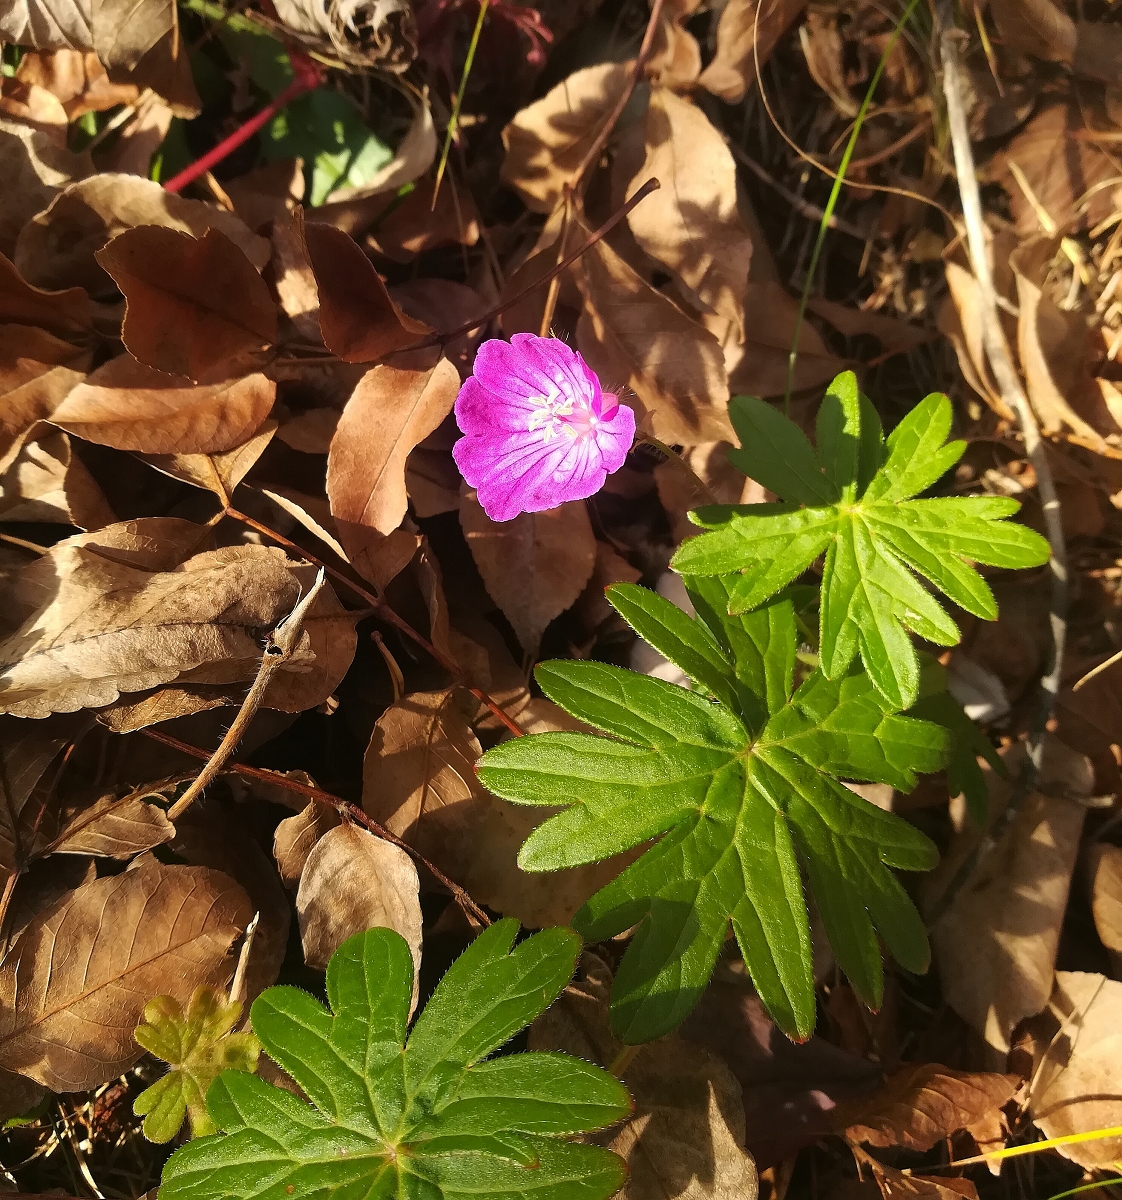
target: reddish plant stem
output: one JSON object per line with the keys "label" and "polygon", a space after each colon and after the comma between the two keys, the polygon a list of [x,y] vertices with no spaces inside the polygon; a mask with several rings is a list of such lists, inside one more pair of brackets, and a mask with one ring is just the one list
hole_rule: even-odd
{"label": "reddish plant stem", "polygon": [[271,103],[235,130],[209,151],[189,165],[164,184],[164,189],[170,192],[178,192],[204,174],[224,159],[251,137],[279,112],[295,99],[319,86],[323,76],[308,59],[299,64],[293,56],[293,65],[296,69],[295,78]]}
{"label": "reddish plant stem", "polygon": [[338,570],[265,525],[231,507],[224,509],[224,515],[243,523],[320,568],[374,608],[378,616],[391,624],[424,650],[442,666],[481,703],[485,705],[515,736],[523,736],[524,732],[491,696],[474,685],[455,661],[441,651],[397,614],[386,602]]}
{"label": "reddish plant stem", "polygon": [[[415,849],[369,816],[358,806],[336,795],[289,778],[280,773],[233,762],[223,768],[223,773],[233,773],[301,794],[334,808],[341,818],[361,825],[376,836],[397,846],[429,871],[438,882],[449,891],[464,912],[486,926],[492,924],[490,918],[460,885],[453,881]],[[143,729],[138,731],[152,740],[195,758],[208,761],[212,756],[205,750],[153,729]]]}

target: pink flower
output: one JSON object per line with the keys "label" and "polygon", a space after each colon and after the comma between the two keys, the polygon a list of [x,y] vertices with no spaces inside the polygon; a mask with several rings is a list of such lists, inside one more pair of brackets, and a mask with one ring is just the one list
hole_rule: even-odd
{"label": "pink flower", "polygon": [[636,416],[611,393],[604,393],[595,374],[576,353],[560,340],[515,333],[510,342],[494,339],[484,342],[477,353],[472,377],[464,382],[455,405],[456,421],[465,435],[452,448],[455,460],[467,484],[476,488],[480,503],[492,521],[508,521],[523,512],[538,512],[593,495],[624,462],[634,438]]}

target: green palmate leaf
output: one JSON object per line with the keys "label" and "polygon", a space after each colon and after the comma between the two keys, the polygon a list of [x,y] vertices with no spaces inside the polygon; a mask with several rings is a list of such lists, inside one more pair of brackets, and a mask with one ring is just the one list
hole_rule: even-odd
{"label": "green palmate leaf", "polygon": [[919,579],[920,575],[967,612],[991,621],[998,614],[992,592],[970,562],[1008,568],[1036,566],[1048,561],[1048,542],[1034,531],[1003,521],[1020,507],[1013,499],[986,496],[914,499],[958,462],[966,443],[948,442],[952,410],[946,396],[930,395],[908,414],[885,443],[877,413],[859,392],[854,374],[845,372],[834,380],[818,414],[816,451],[797,426],[760,400],[737,396],[729,409],[742,447],[729,453],[734,465],[781,497],[782,504],[707,507],[690,515],[709,532],[684,543],[671,564],[684,575],[701,576],[737,574],[730,596],[729,612],[746,613],[767,601],[824,554],[820,612],[820,664],[827,678],[841,678],[859,654],[875,686],[895,709],[909,708],[918,697],[919,665],[907,630],[942,646],[958,642],[959,629]]}
{"label": "green palmate leaf", "polygon": [[512,948],[518,924],[506,919],[485,930],[448,971],[407,1038],[407,1024],[413,985],[413,961],[406,941],[386,928],[353,936],[332,956],[326,973],[330,1010],[296,987],[271,987],[252,1004],[253,1025],[265,1049],[299,1085],[310,1104],[249,1074],[225,1073],[210,1088],[206,1105],[222,1134],[193,1142],[172,1155],[164,1169],[160,1200],[285,1200],[291,1196],[362,1200],[532,1196],[544,1200],[603,1200],[623,1184],[625,1165],[610,1151],[568,1140],[569,1136],[609,1125],[630,1112],[628,1093],[619,1081],[592,1064],[562,1054],[529,1053],[487,1058],[550,1005],[570,979],[581,942],[571,930],[551,928]]}
{"label": "green palmate leaf", "polygon": [[923,924],[890,868],[929,869],[937,859],[931,842],[904,821],[871,805],[839,780],[876,780],[910,791],[917,771],[935,771],[945,759],[946,733],[936,725],[892,712],[867,675],[854,666],[832,680],[817,670],[795,689],[796,622],[790,599],[730,618],[726,580],[716,577],[688,580],[699,620],[690,619],[666,600],[631,584],[608,588],[610,602],[639,632],[694,680],[697,692],[596,662],[549,662],[535,672],[544,693],[569,712],[609,734],[549,733],[505,742],[482,757],[478,776],[492,792],[520,803],[564,808],[533,831],[518,859],[526,870],[552,870],[601,859],[657,837],[662,839],[578,911],[573,924],[587,939],[598,940],[639,924],[617,974],[613,994],[613,1026],[624,1041],[641,1042],[668,1032],[686,1016],[705,987],[731,924],[756,988],[778,1023],[792,1036],[806,1038],[813,1028],[815,1009],[809,926],[801,876],[806,873],[840,964],[869,1004],[880,1005],[883,986],[878,934],[902,965],[924,971],[929,953]]}
{"label": "green palmate leaf", "polygon": [[193,1137],[216,1131],[204,1104],[208,1088],[223,1070],[255,1072],[261,1045],[252,1032],[232,1033],[243,1007],[213,987],[201,986],[194,991],[185,1013],[176,999],[165,995],[149,1001],[134,1035],[139,1044],[172,1066],[170,1071],[136,1098],[133,1111],[144,1118],[143,1133],[151,1142],[168,1143],[181,1129],[185,1116],[189,1117]]}

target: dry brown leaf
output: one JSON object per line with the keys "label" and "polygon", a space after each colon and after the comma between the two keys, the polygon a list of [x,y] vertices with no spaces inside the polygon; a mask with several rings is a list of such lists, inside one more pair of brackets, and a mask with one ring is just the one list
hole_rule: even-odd
{"label": "dry brown leaf", "polygon": [[[436,864],[480,902],[533,928],[567,923],[592,893],[612,879],[630,861],[627,856],[568,870],[536,874],[520,871],[516,860],[521,844],[549,813],[500,800],[481,787],[473,768],[482,750],[460,705],[476,707],[462,692],[448,691],[413,693],[388,708],[376,723],[364,762],[363,806],[367,813]],[[546,700],[530,700],[523,678],[518,682],[523,698],[511,706],[499,680],[490,679],[507,709],[527,732],[586,728]]]}
{"label": "dry brown leaf", "polygon": [[465,488],[461,497],[460,522],[473,557],[489,594],[506,616],[525,650],[534,654],[548,625],[578,599],[595,565],[596,541],[583,501],[570,502],[544,512],[524,513],[509,522],[491,522],[477,501],[474,490]]}
{"label": "dry brown leaf", "polygon": [[663,6],[660,20],[646,65],[647,75],[662,87],[682,89],[687,88],[697,80],[701,70],[701,52],[696,38],[682,24],[695,14],[700,6],[700,0],[668,0]]}
{"label": "dry brown leaf", "polygon": [[31,127],[45,134],[59,146],[65,147],[68,119],[62,104],[52,93],[36,84],[26,84],[7,75],[0,79],[0,114],[14,121]]}
{"label": "dry brown leaf", "polygon": [[0,477],[0,520],[68,524],[86,530],[95,529],[111,523],[116,519],[101,489],[72,449],[68,434],[42,426],[43,432],[23,444],[13,463]]}
{"label": "dry brown leaf", "polygon": [[1011,1099],[1021,1082],[1019,1076],[990,1073],[974,1073],[957,1071],[935,1064],[910,1064],[901,1067],[890,1076],[881,1090],[867,1100],[838,1106],[834,1111],[835,1127],[851,1141],[882,1147],[901,1147],[909,1150],[926,1151],[939,1142],[995,1113]]}
{"label": "dry brown leaf", "polygon": [[6,889],[13,872],[23,870],[36,848],[35,819],[40,805],[32,805],[32,813],[25,814],[24,809],[48,767],[73,734],[72,723],[60,717],[46,723],[32,724],[4,715],[0,720],[0,892]]}
{"label": "dry brown leaf", "polygon": [[47,1091],[38,1084],[23,1076],[0,1069],[0,1121],[22,1116],[38,1106],[47,1095]]}
{"label": "dry brown leaf", "polygon": [[376,545],[400,526],[408,507],[405,472],[408,454],[425,437],[435,430],[451,410],[460,386],[459,374],[451,362],[441,356],[434,364],[430,355],[425,366],[376,366],[364,375],[347,403],[331,441],[327,467],[327,492],[342,543],[358,569],[373,540]]}
{"label": "dry brown leaf", "polygon": [[546,96],[521,110],[502,132],[506,153],[501,172],[502,180],[517,191],[528,208],[536,212],[549,213],[557,206],[566,185],[575,183],[577,169],[630,80],[633,63],[601,63],[577,71],[548,92]]}
{"label": "dry brown leaf", "polygon": [[356,242],[341,230],[326,224],[311,221],[299,224],[319,293],[319,322],[324,345],[346,362],[372,362],[409,345],[430,332],[429,327],[407,316],[395,305],[378,273]]}
{"label": "dry brown leaf", "polygon": [[[609,390],[629,387],[645,411],[654,435],[673,445],[734,438],[727,415],[729,391],[722,350],[718,340],[644,280],[603,240],[583,255],[578,279],[585,302],[577,328],[578,348]],[[583,223],[578,223],[585,236],[589,232]]]}
{"label": "dry brown leaf", "polygon": [[139,97],[139,90],[134,83],[117,83],[110,81],[108,74],[94,53],[67,50],[41,52],[33,51],[23,54],[16,70],[16,79],[41,86],[53,93],[63,105],[68,121],[74,121],[89,112],[97,112],[132,103]]}
{"label": "dry brown leaf", "polygon": [[[744,1111],[740,1086],[725,1063],[712,1052],[673,1034],[641,1049],[623,1075],[634,1102],[633,1116],[592,1139],[626,1158],[630,1176],[619,1195],[624,1200],[755,1200],[759,1192],[755,1164],[744,1148]],[[555,1004],[530,1026],[529,1049],[566,1052],[608,1067],[622,1048],[609,1029],[607,1006],[612,975],[606,963],[590,951],[581,956],[577,981],[569,985]]]}
{"label": "dry brown leaf", "polygon": [[1104,404],[1091,367],[1095,357],[1093,334],[1080,313],[1064,311],[1045,291],[1045,278],[1059,247],[1060,238],[1036,237],[1023,244],[1009,258],[1016,280],[1018,304],[1018,350],[1028,398],[1045,434],[1058,435],[1067,429],[1090,442],[1093,448],[1104,449],[1103,433],[1119,433],[1119,428]]}
{"label": "dry brown leaf", "polygon": [[1104,843],[1098,843],[1090,847],[1088,855],[1092,908],[1096,929],[1104,946],[1114,954],[1122,954],[1122,848]]}
{"label": "dry brown leaf", "polygon": [[0,256],[0,323],[22,326],[34,326],[77,345],[89,340],[93,334],[92,312],[89,297],[80,287],[59,291],[46,291],[35,287],[25,281],[8,258]]}
{"label": "dry brown leaf", "polygon": [[744,298],[753,247],[738,213],[736,165],[725,141],[698,107],[666,88],[652,89],[646,117],[646,159],[627,190],[631,192],[652,176],[659,179],[662,186],[627,215],[630,227],[641,248],[668,268],[689,302],[730,320],[742,337],[744,329]]}
{"label": "dry brown leaf", "polygon": [[153,801],[164,797],[152,796],[142,791],[120,797],[110,794],[70,816],[50,846],[50,853],[79,854],[125,859],[169,841],[175,836],[175,828],[168,819],[163,808]]}
{"label": "dry brown leaf", "polygon": [[46,419],[83,439],[122,450],[151,454],[212,454],[232,449],[249,439],[265,421],[274,403],[277,385],[261,373],[205,384],[196,384],[186,377],[172,375],[141,364],[126,354],[108,361],[71,390]]}
{"label": "dry brown leaf", "polygon": [[261,487],[260,492],[274,504],[321,540],[343,559],[347,560],[347,554],[338,539],[336,526],[326,498],[308,495],[279,484],[271,487]]}
{"label": "dry brown leaf", "polygon": [[885,1200],[978,1200],[978,1193],[973,1183],[966,1178],[939,1177],[910,1174],[883,1164],[856,1146],[851,1146],[852,1151],[859,1167],[864,1166],[868,1167]]}
{"label": "dry brown leaf", "polygon": [[0,968],[0,1064],[59,1092],[90,1089],[127,1071],[144,1053],[132,1036],[145,1004],[156,994],[172,995],[185,1005],[198,985],[224,986],[233,974],[234,960],[228,951],[254,914],[245,894],[227,875],[201,868],[165,865],[146,855],[131,870],[83,885],[26,927]]}
{"label": "dry brown leaf", "polygon": [[0,212],[0,252],[11,257],[15,251],[20,233],[27,223],[50,204],[66,186],[91,174],[94,168],[88,154],[76,155],[57,143],[51,134],[22,123],[0,118],[0,176],[4,181],[4,203]]}
{"label": "dry brown leaf", "polygon": [[721,13],[717,31],[717,49],[713,60],[701,74],[699,81],[702,86],[730,103],[737,103],[743,99],[747,90],[754,85],[757,75],[757,62],[762,68],[781,37],[798,18],[806,6],[805,0],[730,0]]}
{"label": "dry brown leaf", "polygon": [[419,876],[411,858],[399,847],[349,823],[327,830],[310,851],[302,869],[296,903],[306,964],[324,970],[331,955],[349,937],[370,928],[391,928],[408,942],[414,961],[414,1003],[416,999],[416,981],[421,959],[421,936],[422,918],[419,900]]}
{"label": "dry brown leaf", "polygon": [[133,0],[13,0],[0,15],[0,39],[37,50],[68,50],[92,51],[107,68],[135,66],[149,49],[177,26],[174,0],[146,0],[139,4]]}
{"label": "dry brown leaf", "polygon": [[1108,143],[1104,149],[1094,143],[1079,103],[1074,99],[1042,106],[995,158],[993,165],[1009,197],[1018,235],[1029,238],[1043,230],[1038,208],[1044,211],[1053,224],[1043,232],[1050,234],[1060,228],[1082,230],[1097,224],[1114,211],[1114,195],[1122,184],[1122,177]]}
{"label": "dry brown leaf", "polygon": [[324,218],[340,225],[330,210],[345,210],[353,204],[360,212],[364,205],[373,203],[379,207],[361,224],[368,226],[372,220],[376,222],[376,232],[367,235],[365,241],[368,248],[393,262],[407,263],[426,251],[446,246],[474,246],[480,239],[480,217],[470,190],[457,183],[455,175],[446,175],[438,192],[435,210],[430,202],[436,185],[432,171],[417,180],[413,189],[400,200],[391,194],[366,200],[344,201],[317,210]]}
{"label": "dry brown leaf", "polygon": [[[1074,972],[1057,972],[1049,1015],[1061,1024],[1055,1034],[1044,1042],[1043,1059],[1034,1065],[1028,1103],[1033,1119],[1046,1139],[1122,1126],[1122,1023],[1118,1020],[1122,1007],[1122,984],[1098,974]],[[1088,1169],[1108,1169],[1122,1158],[1122,1138],[1111,1138],[1055,1147],[1059,1153]]]}
{"label": "dry brown leaf", "polygon": [[211,454],[141,455],[142,459],[157,470],[174,478],[214,492],[225,505],[234,491],[262,455],[279,427],[274,419],[268,419],[245,441],[227,451]]}
{"label": "dry brown leaf", "polygon": [[270,257],[269,241],[252,233],[237,216],[218,207],[170,193],[155,182],[132,175],[103,173],[65,188],[21,230],[15,249],[15,264],[26,279],[37,286],[47,288],[85,287],[92,295],[111,295],[116,286],[96,262],[95,253],[114,237],[138,225],[158,225],[200,238],[210,227],[218,229],[233,241],[259,271],[264,268]]}
{"label": "dry brown leaf", "polygon": [[137,360],[161,371],[198,380],[226,379],[248,372],[277,337],[277,312],[264,279],[223,232],[211,227],[198,240],[178,230],[145,225],[119,234],[95,255],[98,263],[113,279],[127,301],[121,340]]}
{"label": "dry brown leaf", "polygon": [[[999,1054],[1008,1053],[1010,1033],[1021,1019],[1042,1011],[1051,993],[1056,954],[1085,812],[1077,797],[1091,795],[1094,774],[1089,760],[1049,738],[1042,778],[992,852],[932,930],[933,947],[942,978],[945,999]],[[962,830],[925,888],[930,900],[941,895],[982,834],[971,824]],[[1012,785],[985,766],[990,799],[989,825],[1004,811]],[[1013,778],[1021,764],[1018,753],[1005,758]]]}
{"label": "dry brown leaf", "polygon": [[306,860],[312,849],[323,835],[340,824],[339,816],[335,810],[326,804],[311,799],[302,811],[279,822],[274,835],[274,854],[282,882],[293,894],[297,891]]}
{"label": "dry brown leaf", "polygon": [[[188,523],[150,519],[112,526],[62,541],[14,577],[5,602],[9,633],[0,644],[0,708],[18,715],[42,717],[53,711],[70,711],[113,703],[121,693],[136,692],[178,679],[192,683],[228,684],[255,678],[260,660],[260,642],[293,607],[303,587],[310,586],[314,568],[290,565],[281,550],[251,545],[181,556],[176,546],[129,551],[129,539],[156,538],[171,525],[187,526],[186,537],[202,543],[208,531]],[[266,695],[265,705],[295,712],[322,702],[344,675],[355,649],[353,624],[326,588],[307,617],[300,645],[290,665],[278,672]],[[164,554],[164,563],[153,562],[153,554]]]}
{"label": "dry brown leaf", "polygon": [[290,902],[281,885],[271,858],[247,831],[245,820],[228,806],[214,805],[207,807],[199,805],[177,819],[175,836],[168,845],[172,853],[192,866],[217,871],[234,880],[245,892],[258,921],[244,969],[244,997],[247,1006],[267,987],[275,983],[287,952],[290,924]]}

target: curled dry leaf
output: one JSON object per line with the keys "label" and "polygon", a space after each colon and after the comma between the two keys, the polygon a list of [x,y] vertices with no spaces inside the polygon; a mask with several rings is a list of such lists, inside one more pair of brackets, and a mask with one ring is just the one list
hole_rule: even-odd
{"label": "curled dry leaf", "polygon": [[596,553],[595,536],[583,501],[569,502],[542,512],[521,514],[509,522],[491,522],[476,499],[474,490],[465,489],[461,495],[460,520],[468,545],[488,591],[511,624],[525,650],[535,652],[548,625],[578,599],[594,568]]}
{"label": "curled dry leaf", "polygon": [[1015,276],[1019,311],[1017,344],[1028,397],[1044,433],[1055,436],[1068,430],[1093,449],[1105,450],[1104,433],[1119,434],[1119,428],[1104,404],[1091,368],[1096,356],[1092,333],[1080,313],[1064,311],[1045,291],[1046,278],[1060,246],[1060,237],[1039,237],[1028,240],[1010,255],[1009,261]]}
{"label": "curled dry leaf", "polygon": [[197,985],[225,986],[233,972],[232,946],[253,916],[246,894],[227,875],[201,868],[166,865],[146,856],[125,873],[91,882],[75,890],[27,925],[0,968],[0,1064],[59,1092],[89,1089],[116,1077],[134,1064],[143,1052],[131,1037],[146,1002],[155,994],[170,994],[185,1004]]}
{"label": "curled dry leaf", "polygon": [[127,300],[121,340],[136,360],[161,371],[198,380],[227,379],[244,373],[277,338],[277,312],[265,281],[237,246],[221,231],[211,227],[198,239],[178,230],[157,226],[142,226],[121,233],[95,254],[98,263],[112,278]]}
{"label": "curled dry leaf", "polygon": [[37,50],[68,50],[92,51],[107,68],[135,66],[153,46],[177,26],[174,0],[146,0],[139,4],[132,0],[13,0],[0,15],[0,39]]}
{"label": "curled dry leaf", "polygon": [[[1088,759],[1050,738],[1044,775],[988,858],[931,931],[935,956],[941,971],[946,1000],[997,1052],[1008,1052],[1010,1034],[1020,1020],[1043,1010],[1050,994],[1061,927],[1086,809],[1072,795],[1090,796],[1094,772]],[[961,831],[944,860],[925,884],[931,900],[940,895],[982,835],[972,824]],[[987,766],[982,769],[989,788],[989,822],[991,826],[1005,808],[1012,785]],[[1015,753],[1005,760],[1014,778],[1019,760]]]}
{"label": "curled dry leaf", "polygon": [[296,901],[305,961],[310,966],[325,970],[330,955],[350,936],[374,927],[392,928],[408,942],[414,960],[414,1004],[421,953],[422,916],[419,901],[419,878],[415,865],[403,849],[349,823],[328,830],[309,852],[301,875]]}
{"label": "curled dry leaf", "polygon": [[46,419],[83,439],[122,450],[151,454],[212,454],[235,448],[254,434],[266,419],[274,403],[277,385],[261,373],[205,384],[195,384],[187,377],[168,374],[143,364],[126,354],[114,358],[73,387]]}
{"label": "curled dry leaf", "polygon": [[629,82],[634,64],[626,62],[601,64],[576,71],[541,99],[521,110],[502,132],[506,153],[501,174],[502,180],[517,191],[528,208],[536,212],[549,213],[556,207],[566,186],[576,183],[576,172]]}
{"label": "curled dry leaf", "polygon": [[329,806],[312,799],[303,810],[279,822],[274,835],[274,854],[282,882],[292,893],[297,891],[306,860],[315,844],[330,830],[338,826],[340,822],[337,812]]}
{"label": "curled dry leaf", "polygon": [[390,161],[380,168],[362,186],[337,188],[332,193],[332,203],[342,204],[373,196],[394,193],[407,184],[413,182],[430,169],[436,156],[438,141],[430,106],[426,98],[411,98],[414,108],[413,120]]}
{"label": "curled dry leaf", "polygon": [[[634,1113],[621,1124],[599,1134],[592,1139],[626,1158],[630,1176],[620,1194],[621,1200],[704,1200],[756,1200],[759,1182],[753,1160],[744,1150],[744,1114],[740,1086],[725,1063],[713,1052],[673,1034],[641,1049],[623,1075],[634,1102]],[[611,973],[606,963],[590,951],[581,956],[577,980],[568,986],[556,1003],[530,1026],[530,1050],[563,1051],[608,1067],[622,1047],[609,1030],[608,1007]]]}
{"label": "curled dry leaf", "polygon": [[990,1073],[974,1073],[957,1071],[934,1064],[908,1064],[894,1072],[880,1091],[865,1101],[841,1105],[833,1113],[836,1129],[843,1130],[848,1140],[880,1147],[901,1147],[909,1150],[926,1151],[942,1140],[991,1116],[1012,1098],[1021,1082],[1019,1076]]}
{"label": "curled dry leaf", "polygon": [[651,177],[658,178],[663,186],[628,214],[628,223],[641,248],[668,268],[689,302],[729,320],[742,338],[744,325],[743,301],[752,253],[752,243],[738,213],[736,166],[724,140],[699,108],[665,87],[652,90],[646,117],[646,159],[628,189],[629,193]]}
{"label": "curled dry leaf", "polygon": [[1115,955],[1122,955],[1122,848],[1104,843],[1099,843],[1090,847],[1089,864],[1092,908],[1096,929],[1104,946]]}
{"label": "curled dry leaf", "polygon": [[417,33],[413,9],[408,0],[319,0],[282,0],[277,5],[277,14],[289,29],[325,43],[325,49],[333,56],[356,66],[374,67],[397,74],[406,71],[417,54]]}
{"label": "curled dry leaf", "polygon": [[115,517],[100,487],[73,451],[69,437],[63,432],[44,427],[44,433],[24,443],[12,465],[0,477],[0,520],[68,524],[86,530],[99,528],[114,521]]}
{"label": "curled dry leaf", "polygon": [[16,70],[16,78],[25,83],[39,85],[50,91],[62,103],[68,121],[75,121],[88,112],[99,112],[122,105],[131,104],[139,97],[139,90],[134,83],[113,83],[95,53],[69,50],[43,52],[31,51],[23,55]]}
{"label": "curled dry leaf", "polygon": [[762,68],[781,37],[798,18],[806,6],[805,0],[729,0],[721,13],[717,31],[717,49],[713,60],[701,74],[699,81],[702,86],[732,104],[741,101],[750,87],[754,86],[757,76],[757,65]]}
{"label": "curled dry leaf", "polygon": [[12,256],[21,230],[38,213],[47,207],[68,184],[92,174],[93,166],[88,154],[76,155],[57,143],[51,134],[23,123],[0,118],[0,175],[4,180],[4,204],[0,212],[0,252]]}
{"label": "curled dry leaf", "polygon": [[140,791],[121,797],[107,795],[85,808],[72,814],[50,846],[51,853],[88,855],[125,859],[169,841],[175,836],[175,828],[160,805],[151,801],[163,798]]}
{"label": "curled dry leaf", "polygon": [[963,1178],[927,1176],[907,1173],[881,1163],[859,1147],[851,1146],[858,1167],[867,1167],[885,1200],[978,1200],[978,1192],[970,1180]]}
{"label": "curled dry leaf", "polygon": [[327,469],[327,492],[342,543],[357,566],[373,542],[378,543],[400,526],[408,507],[405,473],[407,456],[420,441],[435,430],[451,410],[461,383],[456,368],[445,357],[433,362],[431,353],[423,366],[375,366],[363,377],[348,401],[331,441]]}
{"label": "curled dry leaf", "polygon": [[[497,799],[479,784],[473,767],[482,750],[459,704],[467,700],[459,691],[413,693],[389,707],[376,723],[364,762],[363,805],[368,814],[411,845],[467,890],[473,898],[531,928],[565,924],[590,895],[624,868],[626,857],[557,872],[533,874],[519,870],[516,859],[521,844],[544,818],[540,812]],[[525,699],[521,700],[516,717],[529,732],[585,728],[547,701]]]}
{"label": "curled dry leaf", "polygon": [[700,6],[700,0],[669,0],[664,6],[646,66],[649,77],[657,81],[660,86],[670,88],[687,88],[696,81],[701,70],[701,52],[696,38],[682,24],[695,14]]}
{"label": "curled dry leaf", "polygon": [[29,126],[51,137],[57,145],[65,147],[68,119],[61,103],[52,93],[36,84],[27,84],[6,76],[0,84],[0,111],[5,117]]}
{"label": "curled dry leaf", "polygon": [[[177,679],[192,683],[228,684],[256,677],[260,658],[260,641],[294,605],[302,588],[310,585],[314,568],[290,566],[281,550],[250,545],[200,553],[176,562],[177,554],[161,546],[168,566],[154,561],[151,547],[128,551],[128,540],[147,529],[154,540],[170,522],[155,519],[118,525],[63,541],[16,575],[6,599],[10,628],[0,646],[0,709],[17,715],[43,717],[49,713],[110,704],[123,693],[140,691]],[[307,617],[299,650],[275,678],[264,700],[267,706],[297,711],[323,701],[346,671],[356,646],[353,625],[326,588]],[[206,529],[181,522],[198,543],[206,537]]]}
{"label": "curled dry leaf", "polygon": [[407,316],[394,304],[380,276],[356,242],[341,230],[327,224],[298,222],[319,293],[319,322],[324,345],[346,362],[373,362],[409,345],[430,332],[429,327]]}
{"label": "curled dry leaf", "polygon": [[237,245],[257,270],[263,269],[270,256],[269,241],[252,233],[240,218],[224,209],[168,192],[157,183],[133,175],[105,173],[66,187],[21,230],[15,249],[15,264],[26,279],[37,286],[47,288],[85,287],[92,295],[110,295],[116,285],[97,263],[94,254],[124,230],[143,225],[158,225],[200,238],[210,227],[218,229]]}
{"label": "curled dry leaf", "polygon": [[[1034,1121],[1047,1139],[1122,1125],[1122,1028],[1118,1019],[1122,1006],[1122,983],[1097,974],[1057,971],[1046,1038],[1041,1039],[1044,1049],[1042,1061],[1035,1063],[1028,1103]],[[1122,1156],[1122,1138],[1107,1138],[1057,1147],[1060,1154],[1088,1169],[1110,1169]]]}
{"label": "curled dry leaf", "polygon": [[[577,277],[585,303],[576,332],[580,351],[608,389],[630,388],[646,412],[653,434],[672,445],[734,438],[727,415],[729,391],[722,350],[716,338],[640,277],[604,240],[599,242],[583,256]],[[590,230],[578,222],[586,237]]]}

